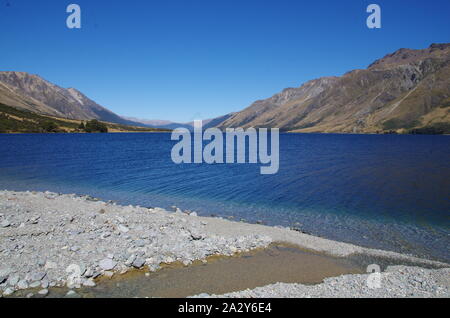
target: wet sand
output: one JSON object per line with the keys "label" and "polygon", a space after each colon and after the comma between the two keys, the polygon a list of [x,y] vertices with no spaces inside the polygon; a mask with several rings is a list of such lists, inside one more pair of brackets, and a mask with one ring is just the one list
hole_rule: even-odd
{"label": "wet sand", "polygon": [[[162,269],[154,273],[147,273],[142,270],[135,270],[121,275],[117,274],[112,278],[102,278],[98,280],[96,287],[77,290],[78,294],[82,297],[185,297],[203,293],[218,294],[258,287],[277,282],[292,283],[315,284],[321,283],[325,278],[348,274],[363,273],[362,269],[349,259],[333,257],[318,253],[301,249],[291,245],[273,244],[267,248],[240,254],[232,257],[214,256],[208,258],[206,263],[198,262],[186,267],[180,264],[165,265]],[[62,297],[67,293],[67,289],[61,288],[51,289],[48,297]]]}

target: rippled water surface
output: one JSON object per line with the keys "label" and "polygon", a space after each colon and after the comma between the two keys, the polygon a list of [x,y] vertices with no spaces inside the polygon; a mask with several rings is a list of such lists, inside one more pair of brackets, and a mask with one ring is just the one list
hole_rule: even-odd
{"label": "rippled water surface", "polygon": [[280,169],[277,175],[260,175],[259,165],[240,164],[214,165],[199,164],[177,165],[171,161],[170,154],[174,142],[170,140],[170,134],[41,134],[37,135],[0,135],[0,188],[12,190],[47,190],[65,193],[89,194],[107,200],[116,200],[123,204],[168,207],[175,205],[181,208],[194,210],[203,215],[234,216],[236,220],[242,218],[250,222],[262,221],[271,225],[295,226],[313,234],[366,246],[391,250],[450,261],[450,221],[450,136],[359,135],[285,134],[280,135]]}

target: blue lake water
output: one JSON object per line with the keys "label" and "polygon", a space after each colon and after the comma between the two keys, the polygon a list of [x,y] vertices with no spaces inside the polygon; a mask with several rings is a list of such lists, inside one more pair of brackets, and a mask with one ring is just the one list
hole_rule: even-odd
{"label": "blue lake water", "polygon": [[280,134],[280,171],[274,175],[260,175],[260,165],[240,164],[191,164],[177,165],[172,162],[170,155],[174,141],[170,141],[170,134],[38,134],[33,135],[0,135],[0,189],[51,191],[65,193],[89,194],[107,200],[116,200],[120,203],[165,208],[175,205],[183,209],[195,210],[201,215],[233,216],[238,220],[242,218],[249,222],[262,221],[269,225],[296,226],[312,234],[365,246],[391,250],[450,262],[450,136],[369,135]]}

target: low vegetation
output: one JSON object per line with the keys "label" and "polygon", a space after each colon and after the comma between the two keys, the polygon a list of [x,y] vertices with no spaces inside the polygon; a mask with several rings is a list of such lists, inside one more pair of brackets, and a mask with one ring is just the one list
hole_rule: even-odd
{"label": "low vegetation", "polygon": [[61,118],[46,116],[8,106],[0,103],[0,133],[95,133],[118,132],[169,132],[170,130],[166,129],[148,128],[131,126],[102,122],[95,119],[86,122]]}
{"label": "low vegetation", "polygon": [[106,133],[108,132],[108,128],[106,124],[102,123],[97,120],[93,119],[95,120],[88,121],[86,124],[82,123],[80,125],[80,129],[82,126],[82,130],[83,130],[88,133],[92,133],[97,132],[102,133]]}
{"label": "low vegetation", "polygon": [[420,128],[411,129],[409,132],[411,134],[435,134],[433,135],[440,134],[450,134],[450,123],[441,122],[443,123],[438,123],[428,126]]}
{"label": "low vegetation", "polygon": [[416,120],[413,120],[409,121],[402,119],[397,118],[393,118],[389,120],[388,120],[383,123],[383,129],[386,130],[392,130],[404,128],[408,129],[416,126],[420,123]]}

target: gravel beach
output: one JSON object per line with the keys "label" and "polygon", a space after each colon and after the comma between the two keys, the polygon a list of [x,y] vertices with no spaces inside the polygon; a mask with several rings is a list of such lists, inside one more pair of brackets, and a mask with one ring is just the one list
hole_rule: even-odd
{"label": "gravel beach", "polygon": [[397,263],[416,266],[390,266],[382,274],[383,288],[369,290],[366,286],[367,275],[349,275],[326,279],[322,284],[311,286],[296,284],[279,284],[223,295],[227,297],[449,297],[449,269],[450,265],[391,252],[370,249],[316,237],[285,228],[235,222],[218,218],[199,217],[195,212],[190,213],[174,208],[173,212],[158,208],[148,208],[133,206],[120,206],[112,202],[103,202],[93,197],[45,192],[14,192],[5,190],[0,192],[0,296],[11,296],[18,290],[33,290],[44,297],[52,287],[67,286],[72,289],[95,286],[95,279],[101,276],[111,277],[135,269],[145,268],[151,271],[157,271],[161,265],[179,262],[187,266],[196,260],[203,260],[212,255],[229,255],[266,247],[275,242],[290,243],[305,249],[340,257],[359,255],[369,258],[392,259]]}

